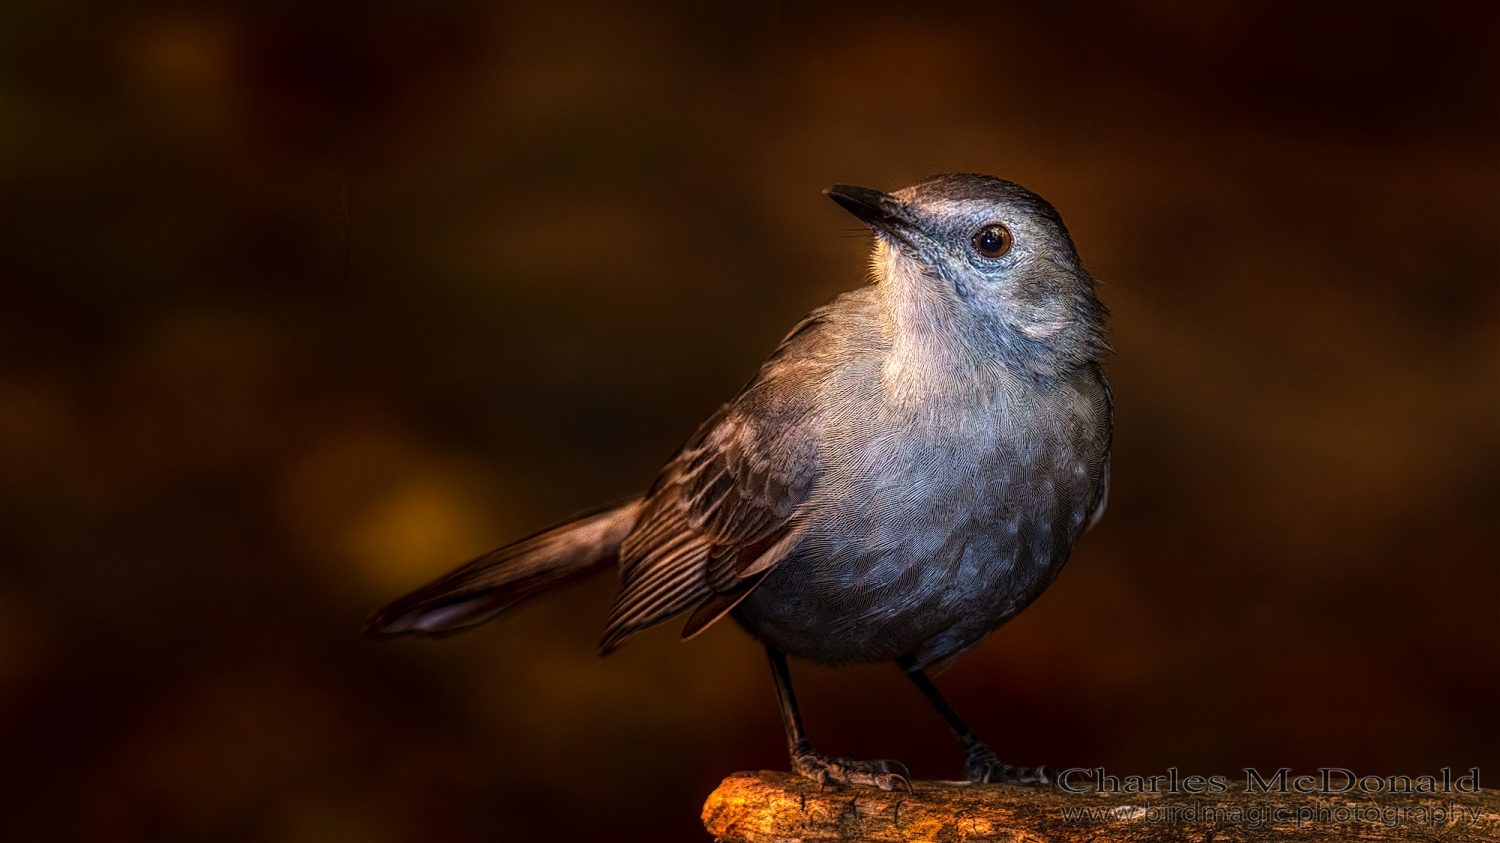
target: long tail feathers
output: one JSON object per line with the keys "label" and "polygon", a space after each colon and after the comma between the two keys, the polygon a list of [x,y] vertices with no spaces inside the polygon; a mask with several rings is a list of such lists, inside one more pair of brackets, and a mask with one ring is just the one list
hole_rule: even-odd
{"label": "long tail feathers", "polygon": [[408,634],[440,636],[459,632],[486,621],[526,599],[616,564],[621,544],[638,519],[642,496],[636,497],[576,516],[567,522],[491,552],[384,607],[371,618],[364,629],[367,634],[385,636]]}

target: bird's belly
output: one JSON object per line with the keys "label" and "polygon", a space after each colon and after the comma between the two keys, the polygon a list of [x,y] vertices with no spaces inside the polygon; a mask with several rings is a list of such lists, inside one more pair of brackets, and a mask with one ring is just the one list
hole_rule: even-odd
{"label": "bird's belly", "polygon": [[779,565],[736,611],[736,618],[759,638],[788,653],[820,663],[837,664],[884,660],[909,655],[928,663],[963,651],[1028,605],[1055,578],[1079,532],[1091,488],[1058,488],[1058,479],[1087,478],[1071,464],[1022,465],[1012,461],[1006,465],[978,464],[961,471],[943,470],[932,476],[896,471],[882,482],[861,486],[837,500],[823,499],[797,551]]}

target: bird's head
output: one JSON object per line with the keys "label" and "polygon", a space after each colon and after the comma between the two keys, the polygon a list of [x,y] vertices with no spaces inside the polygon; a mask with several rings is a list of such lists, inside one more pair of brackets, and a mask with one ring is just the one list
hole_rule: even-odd
{"label": "bird's head", "polygon": [[870,227],[876,233],[875,275],[898,332],[929,336],[928,343],[958,344],[973,355],[996,359],[1033,374],[1047,376],[1099,359],[1107,349],[1104,333],[1107,311],[1095,296],[1094,281],[1084,269],[1060,216],[1046,200],[1014,183],[986,175],[952,174],[932,177],[892,194],[838,184],[824,192]]}

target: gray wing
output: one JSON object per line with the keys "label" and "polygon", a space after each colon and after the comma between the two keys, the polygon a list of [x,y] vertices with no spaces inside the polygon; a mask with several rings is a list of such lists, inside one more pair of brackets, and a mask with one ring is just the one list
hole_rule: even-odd
{"label": "gray wing", "polygon": [[807,499],[818,474],[818,433],[821,422],[816,392],[830,364],[823,330],[827,308],[815,312],[798,325],[740,394],[706,421],[661,472],[643,504],[639,521],[622,545],[619,569],[622,585],[600,645],[601,655],[613,651],[638,631],[692,608],[697,608],[682,636],[696,635],[738,603],[797,542],[797,507]]}

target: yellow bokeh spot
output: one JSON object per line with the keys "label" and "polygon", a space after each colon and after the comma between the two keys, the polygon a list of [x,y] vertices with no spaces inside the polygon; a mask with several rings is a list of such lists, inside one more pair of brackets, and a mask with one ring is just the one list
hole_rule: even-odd
{"label": "yellow bokeh spot", "polygon": [[345,550],[373,585],[396,590],[408,588],[457,566],[488,544],[487,538],[493,531],[484,524],[484,514],[476,502],[452,479],[436,474],[415,477],[379,497],[349,525],[344,535]]}
{"label": "yellow bokeh spot", "polygon": [[316,446],[290,468],[282,500],[286,522],[311,552],[331,563],[336,571],[349,571],[375,595],[396,596],[454,568],[512,536],[511,508],[505,505],[495,479],[478,459],[441,454],[393,430],[373,428],[340,431]]}

